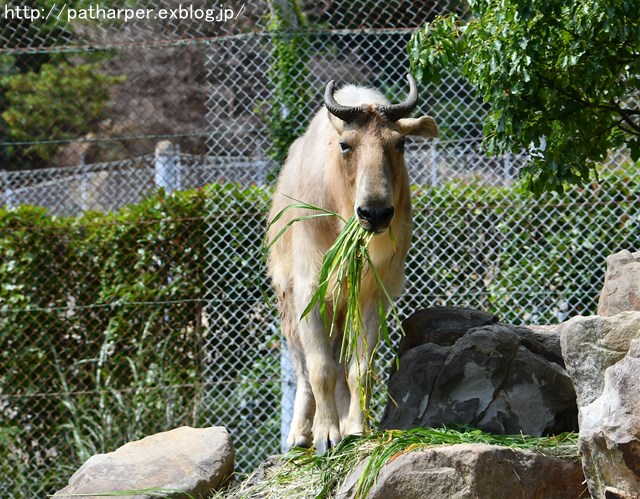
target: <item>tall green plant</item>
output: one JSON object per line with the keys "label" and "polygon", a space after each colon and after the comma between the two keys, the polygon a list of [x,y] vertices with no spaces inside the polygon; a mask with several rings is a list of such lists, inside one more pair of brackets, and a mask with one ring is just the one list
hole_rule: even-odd
{"label": "tall green plant", "polygon": [[270,9],[268,29],[271,35],[272,48],[270,53],[268,74],[273,90],[273,96],[270,102],[270,109],[266,118],[270,143],[269,156],[280,163],[284,160],[291,144],[302,132],[308,120],[308,110],[310,99],[307,64],[309,56],[307,35],[305,33],[306,21],[297,0],[270,0]]}
{"label": "tall green plant", "polygon": [[[7,483],[24,483],[26,497],[40,497],[61,487],[68,472],[92,454],[113,450],[127,441],[183,424],[197,424],[202,387],[201,356],[204,266],[207,251],[204,216],[207,194],[206,190],[168,195],[161,193],[115,214],[90,213],[75,219],[50,216],[45,209],[24,206],[14,210],[0,209],[0,394],[11,396],[3,402],[3,432],[30,444],[22,450],[21,465],[13,467],[10,475],[0,477],[0,488]],[[34,473],[41,469],[47,472],[46,480]]]}

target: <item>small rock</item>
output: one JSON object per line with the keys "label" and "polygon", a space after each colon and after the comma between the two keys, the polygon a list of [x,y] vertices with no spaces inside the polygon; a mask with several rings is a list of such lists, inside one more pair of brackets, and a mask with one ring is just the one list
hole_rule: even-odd
{"label": "small rock", "polygon": [[[224,427],[215,427],[197,429],[186,427],[180,428],[150,436],[141,440],[128,443],[113,452],[93,456],[69,479],[69,485],[54,495],[76,494],[72,497],[90,498],[82,495],[99,493],[149,489],[161,489],[173,491],[166,497],[181,498],[190,496],[205,497],[217,489],[233,474],[235,453],[229,435]],[[145,499],[156,496],[143,493],[133,495],[121,496],[130,499]]]}
{"label": "small rock", "polygon": [[[436,498],[463,499],[472,497],[498,499],[561,499],[585,497],[584,476],[579,462],[550,457],[533,451],[481,444],[459,444],[450,446],[439,446],[403,453],[382,467],[375,483],[367,495],[367,499],[413,499]],[[354,499],[358,481],[367,463],[366,459],[345,479],[335,495],[336,499]]]}

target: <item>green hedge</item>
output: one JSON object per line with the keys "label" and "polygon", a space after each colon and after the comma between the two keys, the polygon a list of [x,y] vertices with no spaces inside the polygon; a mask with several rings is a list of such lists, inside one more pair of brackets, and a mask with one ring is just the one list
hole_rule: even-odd
{"label": "green hedge", "polygon": [[[422,275],[432,293],[406,297],[412,308],[440,305],[468,305],[493,312],[508,323],[554,323],[563,317],[596,314],[598,297],[602,284],[608,255],[623,249],[640,251],[640,164],[627,164],[614,171],[605,170],[600,173],[600,182],[583,188],[575,187],[562,194],[548,193],[537,198],[516,189],[504,187],[480,187],[471,183],[462,184],[450,183],[445,186],[418,190],[415,194],[414,209],[415,229],[409,264],[423,269]],[[409,280],[409,288],[416,285]]]}
{"label": "green hedge", "polygon": [[[203,343],[205,335],[203,308],[214,300],[261,299],[255,263],[262,241],[241,224],[244,217],[255,227],[261,223],[267,199],[263,190],[256,188],[241,189],[232,185],[213,185],[205,189],[167,195],[161,191],[135,206],[127,207],[114,214],[89,213],[76,219],[50,216],[45,209],[28,206],[0,211],[0,394],[11,396],[2,402],[8,416],[0,424],[0,475],[5,477],[27,497],[36,497],[60,487],[68,473],[93,454],[112,450],[124,442],[183,424],[197,425],[202,419]],[[253,352],[241,330],[238,339],[219,346],[224,353],[217,366],[227,377],[236,377],[241,365],[251,365]],[[227,306],[225,316],[208,317],[213,333],[240,314]],[[207,419],[223,419],[223,404],[218,413],[209,411]],[[225,392],[224,404],[233,404],[233,391]]]}

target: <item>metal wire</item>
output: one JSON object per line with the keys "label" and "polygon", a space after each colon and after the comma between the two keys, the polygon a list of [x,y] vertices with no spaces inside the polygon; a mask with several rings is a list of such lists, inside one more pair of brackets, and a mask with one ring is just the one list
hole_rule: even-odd
{"label": "metal wire", "polygon": [[[77,121],[45,116],[46,107],[34,107],[27,115],[41,133],[30,138],[14,135],[6,121],[0,121],[0,205],[12,209],[24,204],[46,207],[56,217],[77,216],[94,211],[110,213],[145,199],[159,190],[179,191],[211,185],[228,188],[197,217],[174,216],[132,222],[106,221],[142,234],[146,225],[205,223],[201,239],[193,242],[206,256],[193,271],[202,281],[194,295],[168,299],[158,288],[154,299],[76,303],[57,302],[25,306],[3,287],[0,304],[0,428],[0,490],[0,497],[40,497],[64,486],[67,478],[92,452],[107,452],[126,441],[182,424],[228,426],[237,449],[237,469],[248,472],[266,456],[279,450],[290,381],[280,369],[282,342],[274,308],[261,292],[269,293],[260,250],[273,175],[279,165],[272,159],[274,86],[269,76],[274,47],[274,34],[268,31],[268,2],[245,3],[240,17],[221,25],[192,20],[66,23],[9,19],[0,30],[0,75],[11,76],[18,71],[36,78],[44,64],[70,65],[93,64],[93,72],[118,78],[95,95],[106,107],[96,115]],[[418,309],[434,305],[469,306],[497,311],[518,323],[555,322],[579,313],[593,313],[606,255],[621,248],[621,238],[640,226],[640,191],[631,192],[621,201],[619,192],[587,189],[571,198],[520,199],[506,195],[488,200],[482,193],[515,185],[525,153],[488,158],[481,151],[481,131],[485,110],[469,86],[452,73],[436,85],[422,86],[418,112],[435,116],[441,130],[441,139],[408,143],[406,155],[414,188],[415,235],[407,266],[407,289],[398,306],[403,318]],[[303,39],[293,80],[305,81],[306,102],[295,114],[308,120],[320,106],[326,81],[373,83],[395,101],[405,98],[406,44],[412,29],[446,9],[422,1],[326,1],[304,4],[309,27],[282,35]],[[39,92],[35,86],[15,89],[0,104],[0,113],[21,105]],[[575,234],[568,248],[541,243],[556,233]],[[569,264],[551,268],[537,264],[558,250],[557,260],[570,259]],[[239,204],[244,188],[263,187],[265,194]],[[30,279],[56,279],[56,275],[23,277],[19,296],[29,296]],[[6,227],[0,238],[23,231],[39,232],[38,226],[23,224],[18,229]],[[628,161],[624,152],[613,152],[607,167],[613,169]],[[155,150],[159,139],[170,139],[175,147],[169,155]],[[175,8],[180,2],[148,2],[145,8]],[[380,372],[390,365],[394,355],[383,347]],[[189,259],[181,253],[171,265],[176,273]],[[86,275],[66,277],[92,284],[89,262]],[[121,343],[127,360],[112,364]],[[67,101],[87,107],[82,92]],[[383,393],[374,395],[374,406],[380,412]],[[187,307],[183,324],[170,322]],[[588,223],[596,207],[603,216]],[[87,218],[77,229],[84,230],[93,222]],[[63,258],[52,247],[49,259]],[[129,338],[116,337],[127,326]],[[29,247],[17,256],[29,258]],[[513,248],[514,240],[529,244]]]}

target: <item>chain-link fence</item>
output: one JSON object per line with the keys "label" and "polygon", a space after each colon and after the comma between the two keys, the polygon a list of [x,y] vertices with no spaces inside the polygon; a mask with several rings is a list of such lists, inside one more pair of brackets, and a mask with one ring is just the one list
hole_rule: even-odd
{"label": "chain-link fence", "polygon": [[[319,105],[326,80],[373,83],[395,101],[405,97],[406,45],[412,29],[441,13],[463,8],[458,3],[366,0],[327,0],[299,5],[285,0],[209,5],[202,2],[98,5],[79,1],[60,5],[50,1],[0,4],[0,205],[0,247],[0,497],[40,497],[61,487],[71,472],[93,453],[109,451],[129,440],[183,424],[228,426],[237,449],[237,468],[247,472],[268,454],[278,451],[291,391],[278,328],[262,266],[262,240],[273,177],[288,141],[302,130]],[[398,305],[402,316],[431,305],[482,307],[516,323],[556,322],[574,314],[594,312],[607,254],[623,248],[640,249],[640,188],[635,167],[618,151],[602,171],[600,184],[533,200],[514,191],[521,155],[488,158],[479,151],[483,107],[464,82],[452,74],[437,85],[422,87],[418,112],[435,115],[442,135],[439,140],[408,143],[406,156],[414,186],[415,237],[407,266],[407,290]]]}

